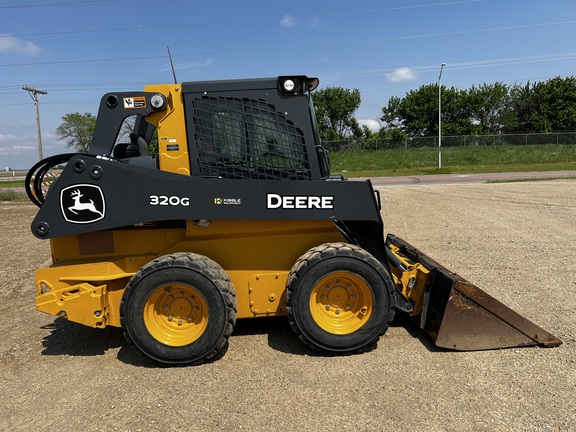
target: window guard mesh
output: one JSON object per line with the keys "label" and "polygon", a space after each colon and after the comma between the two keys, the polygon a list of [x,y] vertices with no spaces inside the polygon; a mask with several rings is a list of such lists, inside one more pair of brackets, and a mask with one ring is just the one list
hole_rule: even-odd
{"label": "window guard mesh", "polygon": [[287,180],[307,180],[312,178],[303,133],[281,113],[276,110],[274,106],[263,101],[244,98],[202,96],[193,100],[194,114],[194,137],[198,151],[198,161],[202,175],[232,179]]}

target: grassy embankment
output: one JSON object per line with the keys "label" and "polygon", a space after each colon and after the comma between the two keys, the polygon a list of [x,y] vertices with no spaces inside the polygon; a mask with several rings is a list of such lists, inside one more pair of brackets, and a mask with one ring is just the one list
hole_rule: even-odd
{"label": "grassy embankment", "polygon": [[510,146],[448,147],[442,149],[442,169],[438,169],[438,150],[433,148],[423,148],[407,150],[367,151],[345,152],[334,152],[330,155],[333,174],[343,174],[348,177],[364,177],[464,173],[548,171],[576,170],[576,145],[529,145],[527,146]]}

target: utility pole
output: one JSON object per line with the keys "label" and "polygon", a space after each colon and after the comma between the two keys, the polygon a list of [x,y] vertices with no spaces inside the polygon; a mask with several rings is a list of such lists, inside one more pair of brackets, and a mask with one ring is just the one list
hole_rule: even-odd
{"label": "utility pole", "polygon": [[439,104],[438,127],[438,168],[441,169],[442,167],[441,140],[442,136],[441,125],[441,83],[442,73],[444,66],[447,64],[442,62],[438,82],[438,100]]}
{"label": "utility pole", "polygon": [[41,138],[40,118],[39,115],[39,99],[40,95],[46,95],[47,92],[39,90],[26,86],[21,88],[26,91],[28,91],[33,100],[35,105],[35,109],[37,130],[37,136],[38,146],[39,160],[43,159],[42,143]]}

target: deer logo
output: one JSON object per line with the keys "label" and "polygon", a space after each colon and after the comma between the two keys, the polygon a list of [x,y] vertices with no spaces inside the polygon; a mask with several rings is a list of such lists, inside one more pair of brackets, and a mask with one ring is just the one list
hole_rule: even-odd
{"label": "deer logo", "polygon": [[89,203],[84,203],[80,202],[80,198],[84,196],[78,188],[71,193],[71,196],[74,201],[74,205],[67,208],[75,214],[78,215],[77,211],[89,210],[91,212],[99,214],[101,217],[104,214],[98,210],[97,210],[92,199],[89,199]]}
{"label": "deer logo", "polygon": [[61,190],[61,209],[64,219],[68,222],[82,224],[95,222],[104,218],[105,212],[105,205],[104,196],[99,186],[87,184],[78,184],[67,187]]}

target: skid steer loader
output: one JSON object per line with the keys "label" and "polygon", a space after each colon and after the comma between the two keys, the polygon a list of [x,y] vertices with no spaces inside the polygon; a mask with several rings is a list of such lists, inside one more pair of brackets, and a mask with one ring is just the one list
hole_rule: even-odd
{"label": "skid steer loader", "polygon": [[53,265],[35,271],[37,310],[96,328],[121,326],[127,340],[146,356],[166,364],[198,364],[215,358],[225,347],[237,319],[286,315],[293,330],[303,342],[324,353],[350,354],[373,348],[398,311],[410,315],[438,346],[457,350],[475,350],[534,345],[557,346],[562,342],[393,234],[384,239],[380,193],[367,181],[351,181],[331,174],[328,152],[320,145],[312,98],[319,79],[302,76],[283,76],[263,79],[194,82],[147,86],[144,92],[115,92],[103,96],[89,153],[52,156],[36,164],[27,175],[28,197],[41,208],[30,227],[36,237],[50,240]]}

